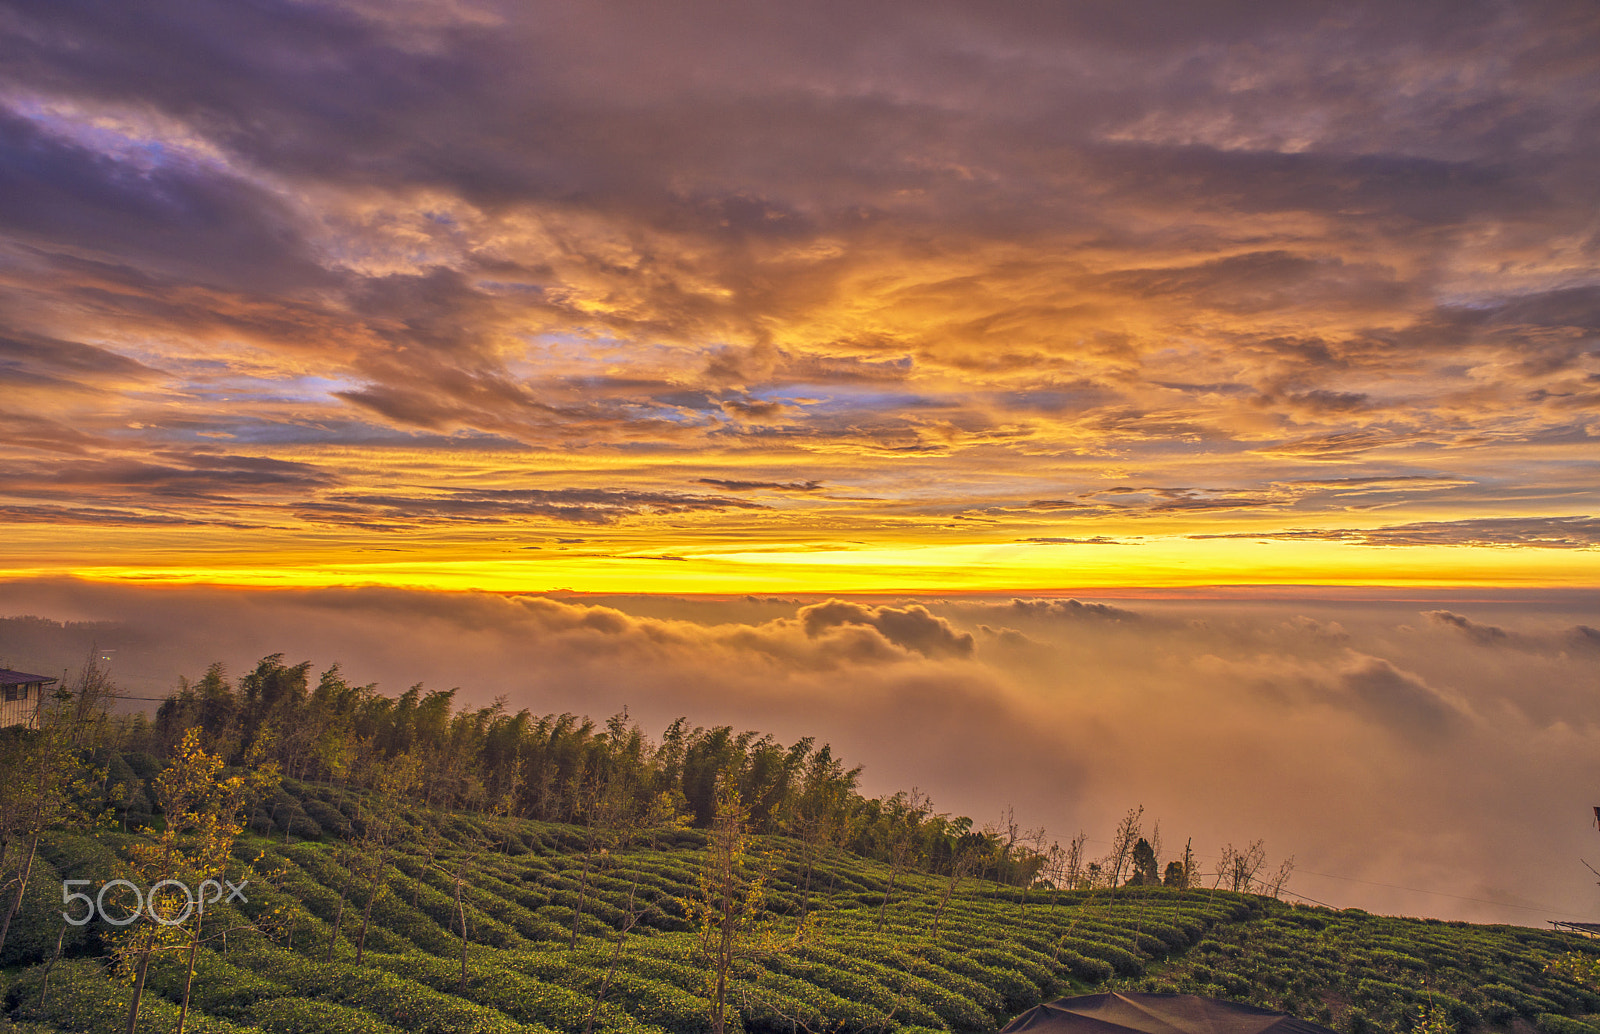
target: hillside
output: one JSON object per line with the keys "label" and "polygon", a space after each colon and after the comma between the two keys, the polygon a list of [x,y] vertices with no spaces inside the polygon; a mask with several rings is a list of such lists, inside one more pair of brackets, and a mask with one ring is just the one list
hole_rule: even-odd
{"label": "hillside", "polygon": [[[670,827],[601,853],[584,827],[407,807],[381,817],[391,838],[379,853],[371,801],[326,784],[286,781],[276,817],[235,842],[233,879],[249,878],[248,904],[214,907],[205,918],[211,934],[234,928],[201,948],[186,1031],[304,1032],[611,1031],[635,1034],[708,1034],[706,961],[685,905],[701,899],[710,834]],[[828,849],[807,878],[799,841],[752,838],[741,862],[751,874],[766,873],[764,912],[746,942],[759,949],[733,962],[727,1028],[753,1034],[956,1031],[984,1034],[1043,999],[1109,985],[1218,995],[1281,1009],[1346,1031],[1411,1030],[1430,1001],[1459,1030],[1583,1033],[1600,1003],[1595,991],[1544,971],[1550,959],[1588,944],[1539,930],[1400,919],[1293,906],[1267,898],[1219,891],[1143,887],[1057,893],[964,878],[938,913],[951,881]],[[106,957],[114,936],[103,922],[64,929],[61,960],[49,965],[62,926],[57,898],[63,878],[106,880],[126,871],[131,833],[48,836],[6,949],[5,1008],[23,1030],[119,1031],[125,1028],[129,987],[109,974]],[[150,967],[140,1031],[175,1030],[184,972],[183,960],[169,952]],[[384,862],[359,965],[358,925],[369,887],[360,870],[375,857]],[[813,918],[808,938],[796,945],[788,940],[807,904]],[[468,931],[464,988],[459,914]]]}

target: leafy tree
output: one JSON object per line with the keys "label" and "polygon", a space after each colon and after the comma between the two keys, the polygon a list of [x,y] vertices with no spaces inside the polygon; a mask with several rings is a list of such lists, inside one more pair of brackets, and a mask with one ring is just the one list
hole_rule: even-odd
{"label": "leafy tree", "polygon": [[1410,1034],[1456,1034],[1456,1025],[1451,1021],[1449,1011],[1441,1005],[1430,1001],[1428,1005],[1421,1008],[1418,1016],[1410,1029]]}
{"label": "leafy tree", "polygon": [[639,873],[635,872],[630,887],[626,906],[623,911],[622,920],[617,924],[612,953],[607,971],[596,991],[591,1009],[586,1019],[583,1034],[591,1034],[600,1015],[607,995],[614,981],[623,957],[628,935],[644,915],[644,910],[635,907],[639,881]]}
{"label": "leafy tree", "polygon": [[475,838],[468,841],[461,852],[455,857],[453,867],[440,867],[452,884],[456,919],[459,923],[461,939],[460,972],[456,994],[465,995],[468,975],[468,963],[469,931],[462,890],[469,884],[472,870],[489,845],[480,839]]}
{"label": "leafy tree", "polygon": [[214,884],[223,882],[235,842],[244,829],[244,820],[254,800],[277,786],[279,779],[276,764],[252,758],[242,774],[216,779],[221,757],[205,755],[191,729],[175,759],[176,781],[199,775],[208,777],[209,783],[194,788],[192,795],[181,789],[173,794],[179,803],[187,796],[192,803],[187,811],[168,811],[164,805],[166,825],[162,836],[167,836],[175,824],[188,841],[186,875],[191,887],[199,888],[200,900],[193,916],[193,925],[179,928],[187,935],[189,948],[177,1034],[182,1034],[189,1009],[198,951],[203,939],[207,881]]}
{"label": "leafy tree", "polygon": [[897,793],[889,799],[884,818],[883,833],[890,873],[876,923],[876,932],[882,931],[898,878],[912,861],[918,842],[921,823],[930,810],[928,798],[914,787],[910,793]]}
{"label": "leafy tree", "polygon": [[[87,820],[94,773],[82,760],[79,749],[89,747],[102,730],[109,691],[92,653],[74,691],[59,691],[50,706],[41,701],[37,729],[0,730],[0,735],[11,741],[7,749],[0,751],[0,873],[12,874],[0,887],[5,892],[15,883],[15,894],[10,894],[0,924],[0,951],[3,951],[13,920],[21,906],[32,874],[40,840],[45,831],[61,823]],[[16,853],[25,844],[25,853]]]}
{"label": "leafy tree", "polygon": [[740,798],[734,773],[729,772],[718,781],[714,818],[707,844],[707,854],[698,879],[698,895],[680,902],[697,931],[697,949],[706,971],[705,991],[713,1034],[725,1034],[729,980],[736,964],[744,959],[785,951],[803,941],[813,927],[803,920],[788,939],[779,937],[766,908],[766,889],[769,873],[752,871],[747,826],[749,811]]}
{"label": "leafy tree", "polygon": [[182,896],[186,907],[174,916],[172,904],[157,901],[157,891],[166,880],[181,880],[194,890],[205,880],[222,878],[234,841],[243,828],[242,818],[253,798],[277,782],[276,765],[266,763],[251,766],[248,773],[219,779],[223,758],[204,751],[199,728],[189,729],[169,765],[156,779],[157,800],[165,821],[154,842],[136,843],[129,849],[134,868],[150,890],[149,910],[164,917],[161,923],[148,918],[136,922],[117,939],[114,949],[120,970],[134,982],[126,1026],[127,1034],[135,1034],[151,957],[157,951],[188,948],[188,965],[178,1034],[186,1016],[203,922],[204,906],[191,910],[187,892]]}
{"label": "leafy tree", "polygon": [[938,941],[939,926],[954,893],[964,879],[973,873],[981,863],[983,849],[981,836],[970,832],[971,819],[962,818],[950,824],[949,853],[945,881],[941,889],[940,899],[933,918],[930,934],[931,939]]}
{"label": "leafy tree", "polygon": [[1546,974],[1561,977],[1586,987],[1600,990],[1600,956],[1572,952],[1568,952],[1550,961],[1543,970]]}
{"label": "leafy tree", "polygon": [[383,763],[373,777],[374,807],[366,817],[362,834],[357,845],[356,859],[362,877],[368,886],[356,948],[356,964],[361,965],[373,908],[379,896],[386,888],[385,874],[401,828],[399,814],[402,803],[416,787],[421,766],[415,755],[408,753]]}
{"label": "leafy tree", "polygon": [[847,770],[832,754],[830,746],[825,746],[811,754],[798,792],[791,794],[782,819],[782,829],[798,843],[801,857],[802,882],[801,893],[801,916],[810,914],[812,882],[816,865],[823,851],[834,842],[845,826],[847,813],[861,767]]}

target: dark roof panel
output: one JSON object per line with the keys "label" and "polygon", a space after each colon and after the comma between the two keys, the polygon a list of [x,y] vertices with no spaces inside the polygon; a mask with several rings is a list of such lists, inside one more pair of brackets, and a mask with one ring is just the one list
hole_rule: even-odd
{"label": "dark roof panel", "polygon": [[33,674],[0,668],[0,685],[13,685],[39,683],[52,683],[58,680],[53,677]]}
{"label": "dark roof panel", "polygon": [[1000,1034],[1148,1034],[1333,1034],[1327,1028],[1285,1014],[1240,1003],[1190,995],[1143,993],[1106,993],[1065,998],[1040,1005],[1011,1021]]}

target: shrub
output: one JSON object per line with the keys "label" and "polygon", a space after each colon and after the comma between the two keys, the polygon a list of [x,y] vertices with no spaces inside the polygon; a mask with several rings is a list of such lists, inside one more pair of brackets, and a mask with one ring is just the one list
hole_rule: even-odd
{"label": "shrub", "polygon": [[[39,1004],[43,966],[24,972],[16,989],[20,1002],[17,1011],[18,1018],[40,1022],[55,1030],[79,1032],[86,1034],[121,1034],[125,1030],[131,992],[127,986],[112,980],[94,963],[80,960],[64,960],[50,970],[48,992],[44,1005]],[[147,992],[141,1001],[140,1030],[146,1034],[165,1034],[176,1029],[178,1008],[157,995]],[[235,1034],[243,1029],[226,1021],[206,1016],[191,1009],[185,1030],[197,1034]]]}
{"label": "shrub", "polygon": [[259,1003],[254,1018],[256,1026],[273,1034],[392,1034],[399,1034],[401,1029],[381,1021],[361,1010],[337,1004],[300,998],[275,998]]}
{"label": "shrub", "polygon": [[325,833],[338,837],[349,837],[353,832],[351,824],[344,814],[324,801],[314,798],[302,801],[302,809],[307,817],[316,823]]}
{"label": "shrub", "polygon": [[[35,858],[21,905],[12,919],[4,949],[0,954],[0,966],[26,965],[47,960],[54,955],[59,937],[62,952],[69,955],[89,940],[89,927],[67,924],[62,917],[61,895],[62,877],[41,851]],[[0,893],[0,912],[10,905],[16,890],[14,885],[6,885]]]}
{"label": "shrub", "polygon": [[1542,1013],[1537,1016],[1535,1023],[1538,1029],[1545,1034],[1596,1034],[1600,1029],[1583,1022],[1562,1015],[1551,1013]]}
{"label": "shrub", "polygon": [[381,1019],[407,1030],[436,1034],[467,1032],[471,1034],[512,1034],[522,1029],[520,1025],[499,1013],[389,973],[335,963],[313,963],[284,951],[264,946],[253,946],[248,955],[251,968],[267,977],[287,984],[302,995],[360,1007]]}
{"label": "shrub", "polygon": [[[290,994],[287,987],[227,962],[208,949],[202,948],[196,959],[196,972],[191,988],[191,1008],[244,1024],[254,1023],[256,1010],[261,1001]],[[177,958],[151,965],[147,979],[147,993],[152,991],[171,1001],[181,1003],[186,969]]]}

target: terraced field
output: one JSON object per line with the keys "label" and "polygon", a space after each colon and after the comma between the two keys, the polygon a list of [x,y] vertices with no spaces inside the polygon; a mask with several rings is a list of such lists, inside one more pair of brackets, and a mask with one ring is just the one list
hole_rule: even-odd
{"label": "terraced field", "polygon": [[[1524,1030],[1534,1023],[1551,1034],[1591,1034],[1600,994],[1544,971],[1550,959],[1582,945],[1543,931],[1404,920],[1303,908],[1248,895],[1151,887],[1059,893],[967,880],[956,889],[933,934],[945,880],[902,872],[878,927],[890,871],[883,865],[833,851],[811,874],[809,894],[792,843],[774,837],[753,842],[752,862],[767,871],[773,949],[744,959],[734,968],[729,1025],[748,1034],[989,1032],[1043,999],[1109,985],[1212,994],[1280,1008],[1351,1032],[1409,1031],[1431,1001],[1460,1029]],[[709,1034],[705,966],[683,902],[695,896],[706,853],[705,834],[683,829],[604,855],[586,856],[583,829],[466,815],[402,814],[410,834],[389,853],[357,962],[366,883],[339,833],[359,833],[362,810],[334,787],[290,783],[276,821],[235,845],[241,875],[250,878],[247,904],[216,908],[207,927],[231,932],[201,948],[187,1030],[199,1032],[584,1032]],[[5,1006],[20,1030],[123,1031],[129,990],[107,967],[108,926],[62,927],[58,900],[62,878],[112,879],[132,836],[108,832],[48,839],[5,957]],[[185,976],[181,958],[169,953],[151,967],[140,1031],[174,1030]],[[817,926],[800,945],[782,942],[798,920],[806,897]],[[456,895],[458,876],[468,935],[465,983]]]}

